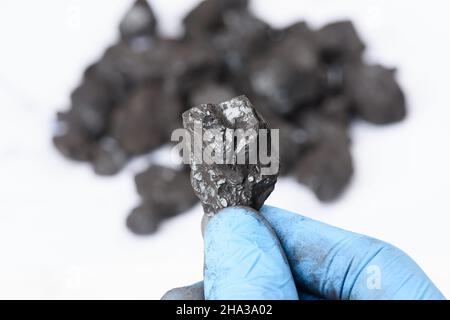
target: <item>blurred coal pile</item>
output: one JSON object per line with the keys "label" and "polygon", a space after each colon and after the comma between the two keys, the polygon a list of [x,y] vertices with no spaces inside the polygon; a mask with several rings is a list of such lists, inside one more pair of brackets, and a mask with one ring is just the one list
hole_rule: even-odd
{"label": "blurred coal pile", "polygon": [[[327,25],[318,30],[313,30],[303,21],[282,29],[275,29],[249,12],[247,0],[205,0],[184,17],[185,34],[177,39],[169,39],[159,35],[156,15],[145,0],[137,0],[124,17],[119,26],[120,36],[117,42],[107,49],[101,59],[87,68],[80,84],[72,93],[70,109],[58,114],[59,130],[53,141],[58,150],[68,158],[91,163],[95,172],[100,175],[113,175],[120,171],[133,157],[149,153],[169,143],[172,130],[181,127],[181,113],[190,107],[204,103],[217,103],[245,93],[272,128],[280,128],[281,174],[294,176],[301,183],[309,187],[321,201],[333,201],[340,195],[351,180],[353,169],[350,147],[349,127],[354,119],[359,118],[375,124],[386,124],[400,121],[406,116],[405,97],[395,78],[395,71],[379,65],[368,65],[364,60],[365,46],[350,21],[339,21]],[[137,234],[150,234],[156,231],[161,221],[187,210],[198,202],[189,184],[189,174],[186,168],[174,169],[150,165],[146,171],[136,176],[135,181],[142,203],[130,213],[126,224]]]}

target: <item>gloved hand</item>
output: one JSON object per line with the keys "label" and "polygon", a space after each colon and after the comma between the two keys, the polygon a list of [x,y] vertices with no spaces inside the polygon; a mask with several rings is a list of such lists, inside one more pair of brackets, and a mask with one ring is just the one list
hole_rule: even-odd
{"label": "gloved hand", "polygon": [[402,251],[387,243],[365,236],[350,232],[280,209],[264,205],[259,214],[251,209],[238,207],[224,209],[209,221],[204,235],[205,255],[204,286],[201,282],[189,287],[172,289],[162,299],[351,299],[446,299],[416,263]]}

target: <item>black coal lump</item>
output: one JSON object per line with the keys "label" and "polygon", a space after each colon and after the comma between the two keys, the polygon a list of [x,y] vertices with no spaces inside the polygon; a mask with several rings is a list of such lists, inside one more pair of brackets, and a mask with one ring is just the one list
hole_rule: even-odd
{"label": "black coal lump", "polygon": [[78,130],[95,139],[104,134],[107,129],[108,121],[108,117],[112,109],[114,108],[117,101],[107,81],[90,68],[84,75],[83,80],[70,96],[71,108],[65,112],[66,115],[63,120],[67,126]]}
{"label": "black coal lump", "polygon": [[[405,96],[392,69],[367,63],[364,55],[366,46],[352,22],[348,20],[334,21],[320,28],[312,28],[304,21],[298,21],[283,28],[275,28],[252,12],[249,7],[249,0],[202,0],[183,18],[184,31],[180,37],[169,38],[159,32],[157,16],[146,0],[135,0],[119,24],[119,36],[104,52],[99,59],[88,66],[70,96],[68,108],[58,114],[53,142],[58,151],[67,158],[89,163],[97,175],[113,175],[120,171],[133,157],[146,155],[170,143],[171,130],[182,127],[181,115],[191,107],[199,106],[184,114],[204,119],[206,111],[219,117],[206,123],[218,129],[260,127],[279,129],[280,174],[293,176],[312,190],[322,202],[336,200],[351,181],[353,170],[349,132],[353,121],[359,118],[374,124],[387,124],[401,121],[407,114]],[[257,209],[271,192],[276,179],[256,175],[257,167],[217,166],[212,169],[212,177],[206,166],[193,166],[193,177],[201,178],[192,182],[207,214],[213,214],[225,206],[248,205]],[[127,223],[136,233],[148,234],[156,231],[161,221],[189,208],[195,199],[186,171],[174,172],[177,185],[157,175],[172,169],[151,166],[147,172],[135,178],[142,201],[129,217]],[[223,107],[231,105],[241,106],[253,116],[240,117],[236,126],[225,121]],[[214,195],[206,197],[199,182]],[[242,94],[250,99],[241,98],[231,99]],[[157,184],[164,193],[156,192]]]}
{"label": "black coal lump", "polygon": [[175,169],[158,165],[152,165],[146,170],[136,175],[135,180],[136,188],[139,194],[145,203],[151,203],[154,208],[164,216],[168,217],[189,209],[198,201],[192,190],[190,185],[189,172],[181,169]]}
{"label": "black coal lump", "polygon": [[205,83],[192,91],[191,96],[190,94],[189,102],[191,106],[196,106],[202,104],[208,103],[217,104],[221,102],[229,100],[235,96],[236,96],[235,91],[230,86],[226,84],[210,83]]}
{"label": "black coal lump", "polygon": [[249,1],[247,0],[204,0],[199,3],[199,5],[194,8],[184,17],[183,22],[185,29],[186,36],[190,38],[204,38],[221,30],[224,26],[224,15],[230,11],[234,11],[247,10]]}
{"label": "black coal lump", "polygon": [[110,137],[105,137],[93,146],[91,153],[92,161],[93,168],[95,173],[99,175],[108,176],[113,175],[117,173],[127,164],[128,160],[128,154],[121,148],[116,140]]}
{"label": "black coal lump", "polygon": [[[191,183],[196,195],[201,201],[205,214],[210,216],[229,206],[247,206],[259,210],[272,191],[277,180],[278,173],[265,175],[261,169],[262,165],[259,156],[255,165],[248,162],[243,164],[235,163],[231,164],[214,162],[210,164],[203,159],[197,159],[194,155],[194,148],[191,146]],[[241,129],[246,130],[253,129],[259,135],[259,129],[268,129],[266,122],[245,96],[240,96],[219,104],[204,104],[193,108],[183,113],[183,124],[191,136],[191,144],[194,140],[196,123],[202,125],[202,135],[205,135],[207,130],[217,130],[218,135],[222,136],[223,141],[227,141],[225,137],[227,129]],[[244,138],[236,142],[236,146],[227,146],[236,150],[244,150],[246,159],[248,159],[248,143]],[[207,137],[203,143],[202,150],[208,147],[209,143],[214,142],[214,137]],[[249,141],[255,141],[256,136],[252,136]]]}
{"label": "black coal lump", "polygon": [[274,42],[270,49],[263,54],[253,59],[250,66],[249,77],[252,89],[255,93],[266,100],[269,107],[276,113],[282,115],[287,115],[300,109],[315,103],[321,99],[326,85],[326,71],[321,65],[319,60],[318,49],[313,33],[305,23],[298,23],[287,28],[281,32],[281,37],[279,41]]}
{"label": "black coal lump", "polygon": [[126,220],[126,224],[129,230],[135,234],[140,235],[147,235],[154,234],[158,229],[161,219],[158,212],[154,210],[151,205],[142,204],[132,210],[128,216]]}
{"label": "black coal lump", "polygon": [[297,163],[294,173],[299,182],[309,187],[320,201],[327,202],[334,201],[340,196],[347,186],[350,181],[353,174],[353,168],[351,155],[348,145],[334,145],[330,143],[326,143],[318,145],[302,156],[302,160]]}
{"label": "black coal lump", "polygon": [[353,106],[355,112],[358,116],[367,121],[376,124],[386,124],[398,122],[404,119],[406,115],[406,106],[404,93],[395,79],[395,70],[386,68],[379,65],[361,65],[352,66],[348,68],[345,80],[345,90]]}
{"label": "black coal lump", "polygon": [[336,200],[343,192],[351,180],[353,173],[353,164],[350,149],[350,141],[346,127],[339,123],[316,115],[307,115],[302,120],[301,124],[307,135],[310,148],[301,155],[293,172],[299,182],[309,187],[320,201],[327,202]]}
{"label": "black coal lump", "polygon": [[120,34],[122,39],[127,42],[131,43],[134,41],[136,45],[140,45],[136,42],[146,40],[142,38],[148,38],[154,36],[156,31],[157,23],[156,17],[152,9],[149,4],[146,0],[137,0],[125,15],[120,23],[119,28]]}
{"label": "black coal lump", "polygon": [[149,152],[164,144],[170,140],[171,131],[176,128],[182,126],[178,116],[182,111],[180,102],[177,97],[167,93],[158,85],[150,85],[137,88],[130,97],[124,106],[116,109],[112,117],[111,134],[118,142],[121,147],[128,153],[133,155],[144,154]]}
{"label": "black coal lump", "polygon": [[144,171],[135,176],[135,183],[137,191],[141,198],[141,204],[130,213],[127,219],[127,225],[130,230],[137,234],[151,234],[157,231],[158,227],[163,220],[173,217],[193,207],[198,201],[191,187],[188,171],[181,169],[175,169],[158,165],[152,165]]}
{"label": "black coal lump", "polygon": [[78,130],[71,128],[66,127],[65,125],[60,122],[59,126],[65,128],[58,129],[64,132],[56,134],[53,138],[53,143],[57,150],[66,157],[73,160],[80,161],[91,161],[91,150],[93,142],[90,138]]}
{"label": "black coal lump", "polygon": [[337,95],[333,96],[330,96],[324,99],[320,104],[318,111],[320,115],[324,117],[342,124],[342,125],[346,126],[350,125],[350,123],[353,117],[353,113],[351,108],[351,104],[348,97],[344,95]]}
{"label": "black coal lump", "polygon": [[349,62],[360,61],[363,53],[365,49],[365,45],[359,36],[352,22],[348,20],[342,20],[344,21],[339,21],[328,24],[321,28],[317,33],[317,37],[321,52],[322,57],[329,62],[334,62],[338,61],[343,62]]}
{"label": "black coal lump", "polygon": [[254,55],[266,49],[269,38],[270,26],[247,11],[242,10],[238,11],[235,10],[224,13],[223,28],[213,36],[211,42],[215,48],[219,53],[230,72],[239,74],[245,71],[248,64]]}

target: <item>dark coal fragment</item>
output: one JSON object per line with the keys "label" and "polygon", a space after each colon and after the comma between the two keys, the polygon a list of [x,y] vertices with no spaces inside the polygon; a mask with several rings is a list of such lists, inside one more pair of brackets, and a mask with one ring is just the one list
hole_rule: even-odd
{"label": "dark coal fragment", "polygon": [[128,156],[122,149],[114,139],[110,138],[104,138],[96,144],[93,148],[92,153],[92,163],[94,170],[95,174],[106,176],[113,175],[117,173],[125,166],[128,161]]}
{"label": "dark coal fragment", "polygon": [[169,71],[173,62],[178,58],[177,53],[179,49],[181,42],[178,40],[157,37],[149,39],[141,39],[138,46],[131,46],[124,42],[120,42],[107,49],[102,59],[102,63],[106,64],[112,69],[119,73],[126,81],[125,85],[130,86],[138,85],[148,81],[160,81],[164,79]]}
{"label": "dark coal fragment", "polygon": [[124,41],[131,43],[134,41],[140,41],[140,39],[145,37],[149,38],[155,35],[157,21],[152,9],[146,0],[137,0],[134,4],[125,15],[122,20],[119,26],[119,29],[121,37]]}
{"label": "dark coal fragment", "polygon": [[158,215],[157,211],[156,211],[150,206],[145,205],[141,205],[132,210],[132,211],[129,215],[126,220],[126,224],[130,231],[138,235],[149,235],[155,233],[157,230],[161,219]]}
{"label": "dark coal fragment", "polygon": [[92,141],[82,133],[80,131],[69,129],[67,131],[61,134],[57,135],[53,137],[53,143],[58,150],[67,158],[79,161],[90,161],[91,157],[91,151]]}
{"label": "dark coal fragment", "polygon": [[369,122],[376,124],[387,124],[397,122],[403,120],[406,115],[406,106],[404,94],[395,79],[395,71],[378,65],[371,66],[367,65],[356,65],[348,68],[345,80],[345,89],[357,115]]}
{"label": "dark coal fragment", "polygon": [[[307,149],[309,142],[308,135],[304,129],[296,127],[289,123],[285,123],[279,126],[280,133],[280,147],[279,145],[280,153],[280,174],[285,175],[291,173],[292,169],[301,157],[301,156]],[[274,129],[276,128],[276,124],[272,125]]]}
{"label": "dark coal fragment", "polygon": [[241,73],[246,66],[252,56],[263,48],[269,39],[268,34],[271,29],[269,25],[256,17],[248,11],[248,0],[207,0],[202,2],[185,17],[184,22],[187,39],[210,44],[208,51],[214,50],[218,53],[222,60],[226,65],[229,73]]}
{"label": "dark coal fragment", "polygon": [[320,201],[329,202],[335,200],[343,192],[350,181],[353,174],[353,166],[350,151],[350,140],[347,132],[346,127],[334,121],[314,115],[306,115],[302,120],[301,125],[307,134],[311,148],[302,155],[298,162],[294,171],[294,174],[299,182],[311,188]]}
{"label": "dark coal fragment", "polygon": [[[205,214],[213,215],[222,209],[229,206],[248,206],[258,210],[272,191],[277,179],[277,174],[263,175],[262,170],[263,166],[258,156],[256,164],[249,164],[249,149],[245,147],[258,136],[254,135],[247,140],[239,139],[231,146],[225,146],[224,155],[231,148],[238,151],[243,150],[246,160],[245,164],[226,164],[225,159],[222,165],[216,161],[209,164],[207,160],[195,157],[195,147],[191,147],[191,182],[195,193],[202,203]],[[222,137],[223,141],[227,141],[226,129],[241,129],[245,130],[252,129],[259,134],[259,129],[268,129],[265,121],[245,96],[241,96],[219,104],[204,104],[186,111],[183,115],[183,124],[190,134],[193,143],[194,136],[200,134],[194,131],[197,125],[202,124],[202,135],[207,137],[203,140],[202,150],[219,143],[217,137]],[[208,130],[215,130],[214,134],[209,136]]]}
{"label": "dark coal fragment", "polygon": [[352,118],[352,114],[351,105],[349,100],[345,95],[341,95],[334,96],[328,97],[320,104],[319,109],[320,114],[329,119],[346,126],[350,124]]}
{"label": "dark coal fragment", "polygon": [[270,108],[265,101],[256,96],[252,96],[251,99],[258,107],[258,111],[267,122],[268,126],[273,129],[278,129],[279,133],[280,175],[284,175],[289,174],[292,168],[297,162],[301,155],[308,146],[309,142],[309,138],[305,130],[300,127],[293,121],[289,121],[272,112]]}
{"label": "dark coal fragment", "polygon": [[320,113],[310,112],[306,112],[298,116],[296,120],[297,125],[305,131],[307,140],[309,145],[331,142],[333,144],[340,144],[338,145],[350,144],[351,141],[348,132],[347,126],[331,118],[324,117]]}
{"label": "dark coal fragment", "polygon": [[121,107],[114,111],[112,122],[112,135],[126,152],[133,155],[147,153],[156,148],[169,141],[172,130],[181,126],[179,118],[182,108],[177,97],[166,93],[161,86],[148,85],[136,89],[124,106]]}
{"label": "dark coal fragment", "polygon": [[176,52],[172,53],[174,56],[168,65],[168,69],[165,76],[167,81],[175,94],[185,97],[191,94],[193,90],[208,83],[218,82],[223,76],[225,66],[218,53],[214,50],[206,43],[202,41],[178,41],[176,48]]}
{"label": "dark coal fragment", "polygon": [[183,21],[187,37],[192,38],[203,38],[215,33],[223,28],[224,24],[224,15],[230,11],[234,11],[247,10],[249,0],[205,0],[187,14]]}
{"label": "dark coal fragment", "polygon": [[294,68],[299,71],[319,71],[318,69],[320,65],[320,48],[315,34],[305,22],[301,21],[290,26],[281,31],[281,38],[273,46],[274,54],[285,61],[289,61]]}
{"label": "dark coal fragment", "polygon": [[266,100],[268,106],[275,113],[282,115],[287,115],[309,105],[316,103],[322,96],[326,83],[326,73],[319,63],[317,43],[315,43],[312,31],[304,23],[300,23],[283,30],[281,40],[273,44],[271,50],[253,60],[250,69],[249,77],[252,88],[255,93]]}
{"label": "dark coal fragment", "polygon": [[175,288],[165,293],[161,298],[161,300],[205,300],[204,293],[204,287],[203,282],[199,282],[192,285],[183,287]]}
{"label": "dark coal fragment", "polygon": [[189,174],[187,171],[173,169],[156,165],[150,166],[146,171],[136,175],[135,180],[136,187],[139,194],[145,203],[151,204],[154,209],[159,212],[161,217],[168,217],[176,215],[191,208],[198,200],[194,194],[190,185]]}
{"label": "dark coal fragment", "polygon": [[85,78],[81,85],[75,89],[71,96],[71,109],[68,111],[65,119],[67,123],[71,128],[75,128],[88,135],[94,137],[102,135],[107,129],[108,114],[113,107],[113,101],[106,84],[94,78]]}
{"label": "dark coal fragment", "polygon": [[[123,102],[123,101],[129,93],[129,91],[131,84],[120,71],[117,67],[115,61],[111,61],[104,56],[99,61],[89,66],[85,71],[83,80],[80,86],[82,86],[91,81],[95,81],[103,86],[97,90],[93,90],[93,94],[102,95],[106,93],[107,96],[102,98],[99,102],[103,104],[107,104],[112,108]],[[76,89],[74,93],[78,90]]]}
{"label": "dark coal fragment", "polygon": [[361,60],[365,46],[363,42],[360,38],[352,22],[347,20],[328,24],[319,30],[317,36],[321,49],[321,54],[323,59],[328,62],[334,62],[338,61],[343,62],[357,62]]}
{"label": "dark coal fragment", "polygon": [[298,110],[301,106],[305,106],[320,96],[320,78],[315,74],[308,72],[298,72],[290,65],[284,61],[276,58],[274,59],[270,58],[270,60],[260,60],[255,62],[252,67],[251,80],[253,90],[263,98],[266,99],[268,105],[272,111],[280,115],[287,115]]}
{"label": "dark coal fragment", "polygon": [[137,190],[142,200],[142,204],[133,210],[127,219],[127,225],[130,230],[137,234],[151,234],[156,232],[160,223],[164,220],[177,215],[191,208],[199,201],[193,192],[190,183],[188,171],[173,169],[166,167],[155,165],[150,167],[145,171],[135,176],[135,182]]}
{"label": "dark coal fragment", "polygon": [[256,17],[246,10],[235,10],[224,13],[223,22],[223,28],[213,36],[211,41],[214,47],[220,54],[232,74],[240,74],[244,72],[248,64],[253,56],[266,48],[269,38],[268,36],[271,29],[269,25]]}
{"label": "dark coal fragment", "polygon": [[332,145],[330,142],[317,146],[303,156],[296,166],[295,174],[299,182],[311,188],[319,200],[325,202],[335,201],[345,189],[350,181],[353,174],[353,168],[351,155],[348,145]]}

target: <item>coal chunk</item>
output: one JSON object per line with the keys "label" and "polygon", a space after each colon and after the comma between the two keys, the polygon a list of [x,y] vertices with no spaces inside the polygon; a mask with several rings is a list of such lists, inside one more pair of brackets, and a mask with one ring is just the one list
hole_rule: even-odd
{"label": "coal chunk", "polygon": [[310,147],[301,157],[294,170],[294,174],[299,182],[309,187],[315,194],[320,201],[329,202],[337,199],[345,189],[350,181],[353,174],[353,168],[352,159],[350,151],[350,140],[346,128],[337,122],[321,117],[309,114],[302,119],[301,125],[308,136]]}
{"label": "coal chunk", "polygon": [[[263,175],[262,170],[263,166],[258,158],[257,164],[251,164],[248,160],[243,164],[234,163],[230,164],[210,161],[196,157],[195,152],[195,146],[192,145],[190,158],[191,164],[191,184],[202,204],[205,214],[213,215],[222,209],[229,206],[247,206],[258,210],[272,191],[277,179],[277,174]],[[259,135],[259,129],[268,129],[265,121],[245,96],[240,96],[219,104],[204,104],[186,111],[183,115],[183,124],[190,136],[193,144],[196,136],[200,135],[204,137],[202,144],[202,151],[218,142],[216,137],[222,137],[222,141],[226,141],[227,129],[240,129],[247,130],[252,129]],[[247,139],[238,139],[232,145],[233,151],[242,150],[245,154],[245,159],[249,159],[248,142],[258,138],[254,135]],[[202,127],[201,132],[195,131],[199,123]],[[231,146],[225,145],[225,150]]]}
{"label": "coal chunk", "polygon": [[[309,137],[307,133],[304,129],[295,126],[289,123],[285,123],[279,127],[280,143],[279,147],[280,157],[280,174],[283,175],[290,174],[293,168],[298,162],[302,155],[308,147],[309,143]],[[273,128],[277,128],[275,123]]]}
{"label": "coal chunk", "polygon": [[156,28],[157,24],[157,20],[152,9],[146,0],[137,0],[134,4],[125,15],[122,20],[119,26],[120,35],[123,40],[131,43],[133,41],[139,41],[143,37],[151,37],[155,35]]}
{"label": "coal chunk", "polygon": [[146,203],[151,203],[153,208],[157,209],[158,212],[162,212],[164,216],[172,216],[189,209],[198,201],[194,194],[190,185],[189,173],[185,170],[177,169],[156,165],[152,165],[145,171],[135,176],[135,182],[138,193]]}
{"label": "coal chunk", "polygon": [[208,44],[202,41],[194,41],[180,41],[177,43],[175,55],[172,60],[168,65],[168,69],[165,75],[166,80],[173,89],[175,94],[184,97],[188,96],[199,87],[208,83],[223,82],[221,80],[224,76],[224,64],[216,50],[212,50]]}
{"label": "coal chunk", "polygon": [[99,143],[94,146],[92,152],[92,162],[94,170],[96,174],[104,176],[108,176],[113,175],[117,173],[127,164],[128,160],[128,155],[119,145],[115,139],[111,138],[103,138]]}
{"label": "coal chunk", "polygon": [[107,115],[113,107],[114,102],[112,100],[107,86],[97,79],[90,77],[85,79],[79,87],[75,89],[71,96],[71,103],[72,107],[66,114],[64,121],[66,121],[68,126],[75,128],[89,136],[96,137],[104,133],[107,128]]}
{"label": "coal chunk", "polygon": [[321,67],[318,54],[318,47],[314,38],[313,33],[305,23],[299,23],[289,27],[281,32],[281,40],[277,41],[266,53],[253,60],[250,66],[249,76],[252,90],[256,94],[265,99],[269,108],[275,113],[284,116],[317,102],[321,98],[326,82],[326,71]]}
{"label": "coal chunk", "polygon": [[353,168],[351,155],[348,145],[334,145],[330,143],[326,143],[317,146],[302,157],[302,160],[298,162],[294,173],[298,181],[312,189],[318,199],[324,202],[330,202],[336,200],[345,189],[350,181],[353,174]]}
{"label": "coal chunk", "polygon": [[339,95],[335,96],[331,96],[324,99],[321,103],[318,110],[323,117],[341,124],[341,125],[348,126],[352,120],[353,114],[351,107],[351,102],[350,104],[349,98],[344,95]]}
{"label": "coal chunk", "polygon": [[190,105],[196,106],[202,104],[208,103],[217,104],[223,101],[227,101],[236,96],[235,91],[229,86],[225,84],[207,83],[197,88],[191,93],[190,100]]}
{"label": "coal chunk", "polygon": [[318,31],[318,43],[320,44],[321,54],[324,59],[329,62],[337,61],[346,62],[351,62],[360,61],[363,53],[365,49],[365,45],[359,36],[352,22],[348,20],[329,23]]}
{"label": "coal chunk", "polygon": [[220,54],[224,62],[232,73],[240,74],[244,71],[251,59],[257,52],[266,48],[269,33],[271,29],[269,25],[256,17],[248,11],[241,10],[239,11],[234,10],[228,12],[224,15],[223,28],[213,36],[211,41],[214,47]]}
{"label": "coal chunk", "polygon": [[135,175],[135,182],[136,188],[142,200],[141,204],[131,212],[127,219],[127,225],[130,230],[137,234],[151,234],[155,232],[162,221],[175,216],[183,212],[188,210],[196,204],[198,200],[191,188],[188,170],[174,169],[158,165],[152,165],[143,172]]}
{"label": "coal chunk", "polygon": [[[80,131],[69,129],[64,132],[54,136],[53,139],[53,143],[57,150],[67,158],[79,161],[90,161],[91,157],[91,149],[92,143],[90,139],[84,135]],[[61,126],[61,124],[58,125]]]}
{"label": "coal chunk", "polygon": [[406,107],[405,98],[403,92],[395,79],[395,70],[390,69],[377,65],[358,65],[350,67],[346,77],[346,91],[357,115],[367,121],[376,124],[387,124],[397,122],[403,120],[406,115]]}
{"label": "coal chunk", "polygon": [[124,106],[117,108],[112,117],[112,135],[118,142],[121,147],[128,153],[134,155],[147,153],[169,141],[172,130],[181,126],[181,122],[179,118],[182,108],[179,100],[175,96],[165,93],[163,88],[156,86],[144,86],[136,89]]}
{"label": "coal chunk", "polygon": [[[88,66],[70,97],[70,104],[65,112],[59,112],[53,143],[60,153],[73,160],[89,162],[97,175],[112,175],[120,171],[132,158],[151,159],[150,153],[170,144],[171,131],[182,126],[180,115],[193,106],[200,106],[185,113],[185,119],[191,112],[193,118],[185,123],[189,128],[192,119],[203,119],[207,125],[218,130],[237,128],[279,128],[280,174],[293,176],[314,191],[321,201],[332,201],[342,193],[351,180],[353,170],[348,133],[354,119],[360,118],[375,124],[386,124],[402,120],[406,114],[405,97],[392,69],[366,63],[364,55],[366,46],[352,22],[348,20],[332,22],[318,29],[310,27],[305,21],[298,21],[284,28],[275,28],[251,12],[248,0],[203,0],[183,18],[184,32],[180,37],[169,38],[159,33],[157,17],[146,0],[135,0],[120,22],[118,39],[108,47],[100,58]],[[271,191],[276,179],[264,177],[256,171],[263,168],[259,164],[247,166],[218,164],[214,165],[193,165],[193,185],[207,213],[211,214],[229,205],[247,205],[258,208]],[[154,232],[161,221],[189,207],[191,198],[183,192],[191,183],[184,170],[174,172],[176,184],[158,175],[170,169],[152,166],[147,172],[135,178],[142,201],[128,219],[129,228],[142,235]],[[236,116],[237,122],[229,122],[223,102],[232,99]],[[231,99],[244,93],[257,108],[257,113],[244,97]]]}

